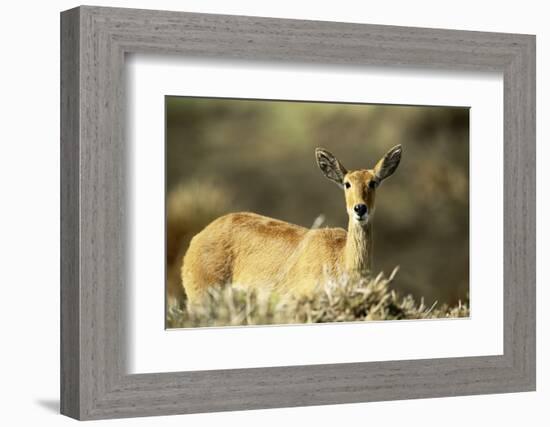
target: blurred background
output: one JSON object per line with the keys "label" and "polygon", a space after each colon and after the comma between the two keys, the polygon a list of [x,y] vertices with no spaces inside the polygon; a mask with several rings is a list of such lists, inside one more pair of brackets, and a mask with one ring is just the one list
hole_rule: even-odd
{"label": "blurred background", "polygon": [[347,219],[343,191],[323,177],[315,162],[314,149],[319,145],[332,152],[348,170],[372,168],[388,149],[398,144],[403,144],[403,156],[397,172],[377,189],[376,212],[374,219],[374,269],[389,274],[397,264],[401,268],[392,286],[401,294],[411,294],[419,301],[422,297],[426,304],[453,304],[468,301],[469,275],[469,109],[453,107],[405,106],[172,97],[166,97],[166,188],[167,300],[169,305],[180,305],[185,301],[180,276],[181,261],[191,238],[212,220],[228,212],[251,211],[308,227],[322,214],[326,218],[322,226],[347,228]]}

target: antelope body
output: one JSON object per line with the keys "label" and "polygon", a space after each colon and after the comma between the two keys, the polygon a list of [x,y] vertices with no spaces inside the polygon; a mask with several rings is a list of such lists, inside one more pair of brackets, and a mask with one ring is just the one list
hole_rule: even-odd
{"label": "antelope body", "polygon": [[365,277],[372,269],[373,243],[373,219],[376,189],[380,182],[394,173],[401,159],[402,146],[395,146],[373,168],[348,172],[329,151],[319,148],[315,152],[318,165],[324,175],[343,189],[349,218],[347,231],[341,228],[310,229],[275,219],[248,212],[232,213],[216,219],[193,238],[184,259],[182,269],[182,280],[190,307],[199,303],[211,287],[229,285],[245,289],[272,290],[281,294],[302,295],[309,294],[328,280],[336,279],[344,274],[358,274]]}

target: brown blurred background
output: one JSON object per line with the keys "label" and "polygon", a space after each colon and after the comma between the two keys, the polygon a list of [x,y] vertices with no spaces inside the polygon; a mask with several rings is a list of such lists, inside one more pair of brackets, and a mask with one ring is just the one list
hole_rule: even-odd
{"label": "brown blurred background", "polygon": [[347,228],[347,217],[342,190],[322,176],[314,157],[314,147],[321,146],[333,152],[348,170],[372,168],[388,149],[398,144],[403,144],[402,161],[395,174],[381,185],[377,193],[374,227],[374,269],[389,274],[397,264],[401,267],[393,286],[401,294],[413,293],[417,300],[424,298],[425,303],[454,304],[468,300],[469,274],[469,108],[402,106],[174,97],[166,97],[167,295],[169,305],[185,302],[180,280],[181,259],[192,237],[213,219],[228,212],[251,211],[309,227],[321,213],[326,217],[323,226]]}

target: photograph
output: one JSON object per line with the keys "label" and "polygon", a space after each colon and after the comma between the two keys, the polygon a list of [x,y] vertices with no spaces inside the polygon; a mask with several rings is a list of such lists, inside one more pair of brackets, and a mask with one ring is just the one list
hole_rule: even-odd
{"label": "photograph", "polygon": [[165,96],[166,221],[166,328],[241,326],[414,319],[469,318],[469,111],[468,107],[385,105],[277,100],[212,98]]}

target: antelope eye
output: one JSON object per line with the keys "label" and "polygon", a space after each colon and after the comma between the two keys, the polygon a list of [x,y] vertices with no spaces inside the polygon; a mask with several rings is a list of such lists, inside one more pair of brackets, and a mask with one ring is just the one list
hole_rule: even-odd
{"label": "antelope eye", "polygon": [[378,182],[374,180],[370,180],[368,185],[370,189],[374,189],[378,186]]}
{"label": "antelope eye", "polygon": [[351,186],[352,185],[348,182],[344,182],[346,183],[344,184],[346,189],[349,189]]}

